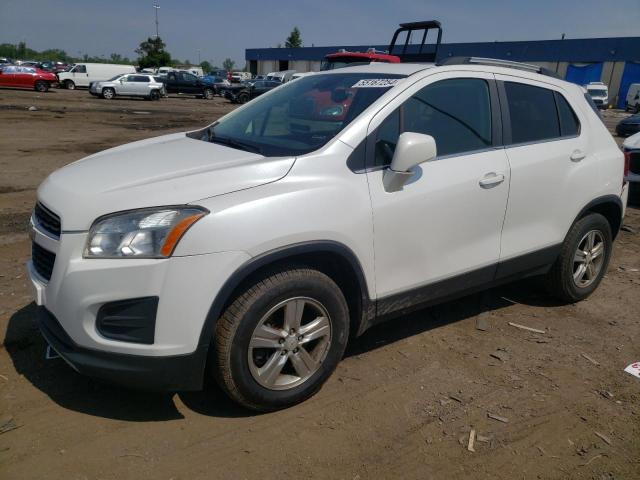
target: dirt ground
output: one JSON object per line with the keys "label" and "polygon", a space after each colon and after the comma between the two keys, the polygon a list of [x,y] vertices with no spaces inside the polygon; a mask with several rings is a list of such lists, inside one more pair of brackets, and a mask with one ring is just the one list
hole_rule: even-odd
{"label": "dirt ground", "polygon": [[[371,479],[401,478],[592,479],[640,479],[640,381],[622,370],[640,357],[640,209],[629,208],[607,276],[592,298],[576,305],[559,305],[545,295],[533,281],[523,282],[419,312],[375,328],[353,343],[333,377],[314,398],[295,408],[259,416],[235,406],[213,385],[203,392],[160,395],[128,391],[79,376],[60,359],[44,360],[45,344],[36,328],[24,266],[31,251],[25,228],[39,184],[52,170],[92,153],[130,141],[204,125],[232,108],[226,101],[173,98],[156,102],[94,99],[85,91],[23,92],[0,89],[0,377],[0,479],[251,479],[292,478]],[[508,321],[543,330],[542,335],[509,326]],[[466,449],[471,429],[476,431],[475,453]],[[621,114],[607,112],[607,123],[613,126]]]}

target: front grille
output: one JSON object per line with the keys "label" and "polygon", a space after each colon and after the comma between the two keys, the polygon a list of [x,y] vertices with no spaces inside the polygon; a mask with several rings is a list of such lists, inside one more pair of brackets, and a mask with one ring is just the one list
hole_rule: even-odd
{"label": "front grille", "polygon": [[34,216],[39,226],[47,232],[59,238],[61,231],[61,225],[59,216],[54,213],[38,202],[35,206],[34,212]]}
{"label": "front grille", "polygon": [[32,259],[33,265],[38,274],[46,280],[49,281],[51,278],[56,256],[55,254],[43,248],[36,243],[32,243]]}

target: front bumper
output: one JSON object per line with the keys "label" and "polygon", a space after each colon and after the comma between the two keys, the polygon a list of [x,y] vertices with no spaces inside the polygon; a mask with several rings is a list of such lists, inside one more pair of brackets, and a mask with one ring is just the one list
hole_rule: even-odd
{"label": "front bumper", "polygon": [[[166,259],[86,259],[81,256],[88,233],[63,233],[59,239],[53,238],[37,227],[32,227],[32,239],[38,246],[54,255],[53,266],[49,280],[42,277],[31,260],[27,265],[36,303],[51,317],[40,322],[43,334],[52,347],[79,372],[127,385],[158,389],[175,389],[198,388],[193,378],[202,376],[210,338],[204,338],[203,329],[213,301],[225,282],[250,256],[243,252],[222,252],[199,255],[177,256]],[[158,301],[152,343],[137,343],[104,337],[96,324],[100,310],[105,304],[142,297],[157,297]]]}
{"label": "front bumper", "polygon": [[158,391],[179,391],[198,390],[202,388],[207,355],[207,346],[201,345],[192,354],[163,357],[153,357],[121,354],[84,348],[76,344],[68,335],[54,316],[44,307],[38,307],[38,325],[43,336],[49,345],[78,373],[135,389]]}

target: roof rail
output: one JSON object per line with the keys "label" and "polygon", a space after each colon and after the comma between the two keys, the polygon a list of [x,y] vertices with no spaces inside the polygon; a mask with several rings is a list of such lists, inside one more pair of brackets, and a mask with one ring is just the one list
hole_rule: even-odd
{"label": "roof rail", "polygon": [[555,72],[547,68],[536,65],[512,61],[500,59],[477,57],[452,57],[441,60],[437,64],[438,66],[453,65],[462,65],[467,64],[499,66],[501,67],[512,68],[536,73],[560,79],[562,78]]}

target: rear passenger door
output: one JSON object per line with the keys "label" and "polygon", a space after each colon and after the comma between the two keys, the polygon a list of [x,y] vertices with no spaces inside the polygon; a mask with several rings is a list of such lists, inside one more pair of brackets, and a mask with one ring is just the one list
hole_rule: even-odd
{"label": "rear passenger door", "polygon": [[502,237],[501,260],[498,277],[505,277],[517,270],[533,269],[553,261],[563,240],[577,213],[591,200],[597,180],[590,165],[594,161],[585,132],[580,125],[587,122],[580,109],[574,110],[567,100],[573,94],[551,84],[505,75],[496,75],[502,106],[505,148],[511,171],[510,191]]}
{"label": "rear passenger door", "polygon": [[[493,74],[449,72],[431,75],[411,86],[383,108],[371,121],[366,147],[367,173],[373,211],[376,284],[379,301],[379,314],[383,315],[398,308],[423,303],[490,282],[493,278],[500,253],[500,236],[508,197],[509,171],[505,153],[501,146],[499,105]],[[415,167],[413,175],[401,191],[387,192],[384,187],[383,176],[391,161],[401,132],[415,132],[432,135],[437,143],[438,158]]]}

